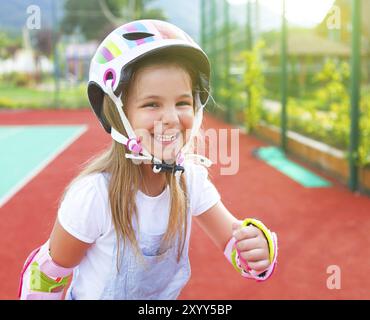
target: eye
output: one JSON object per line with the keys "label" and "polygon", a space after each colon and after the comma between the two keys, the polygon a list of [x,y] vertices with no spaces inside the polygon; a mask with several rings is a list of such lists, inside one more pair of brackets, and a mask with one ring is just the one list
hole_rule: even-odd
{"label": "eye", "polygon": [[181,101],[177,103],[176,102],[176,106],[192,106],[192,103],[188,101]]}
{"label": "eye", "polygon": [[155,108],[159,106],[155,103],[149,103],[144,105],[143,104],[142,108]]}

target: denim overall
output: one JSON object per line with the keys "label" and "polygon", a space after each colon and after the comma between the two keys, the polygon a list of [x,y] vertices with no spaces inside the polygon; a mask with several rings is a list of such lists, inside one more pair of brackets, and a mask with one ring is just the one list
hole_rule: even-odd
{"label": "denim overall", "polygon": [[[160,251],[160,242],[165,234],[153,235],[141,232],[138,241],[143,254],[144,264],[135,256],[135,251],[127,240],[124,248],[123,242],[120,246],[119,262],[119,272],[117,269],[117,259],[116,244],[112,250],[112,260],[110,272],[107,278],[107,283],[99,299],[116,300],[126,299],[129,300],[153,300],[158,299],[169,300],[176,299],[190,278],[191,271],[188,253],[191,227],[191,216],[188,209],[188,229],[185,244],[181,258],[177,263],[177,255],[179,238],[177,237],[170,247]],[[74,299],[73,294],[73,290],[71,287],[67,294],[66,299]],[[133,225],[137,236],[137,224],[134,218]]]}

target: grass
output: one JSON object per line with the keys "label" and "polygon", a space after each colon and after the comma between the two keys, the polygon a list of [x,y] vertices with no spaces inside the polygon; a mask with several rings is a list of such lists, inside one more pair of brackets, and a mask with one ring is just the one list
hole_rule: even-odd
{"label": "grass", "polygon": [[0,108],[23,109],[46,109],[61,108],[74,109],[88,107],[89,105],[86,90],[86,84],[78,85],[71,87],[67,87],[63,86],[60,90],[57,99],[54,90],[41,90],[36,88],[24,87],[18,87],[1,82],[0,85]]}

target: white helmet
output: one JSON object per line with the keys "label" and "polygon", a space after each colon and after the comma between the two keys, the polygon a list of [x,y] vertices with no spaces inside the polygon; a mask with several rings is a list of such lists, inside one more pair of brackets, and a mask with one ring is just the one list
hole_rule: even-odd
{"label": "white helmet", "polygon": [[[168,52],[179,57],[185,57],[198,69],[199,87],[195,95],[195,101],[196,111],[194,124],[190,136],[189,142],[199,129],[202,121],[203,108],[209,97],[210,64],[207,56],[201,48],[183,31],[170,23],[158,20],[138,20],[123,25],[112,31],[101,43],[91,61],[88,85],[88,97],[93,110],[103,127],[116,141],[125,145],[132,154],[125,153],[127,158],[136,159],[148,159],[152,160],[154,172],[167,171],[183,171],[182,162],[188,158],[197,158],[207,166],[211,165],[209,159],[196,155],[187,155],[188,143],[183,147],[178,155],[175,166],[170,166],[155,158],[142,147],[122,109],[121,90],[125,72],[129,66],[154,53]],[[110,126],[102,113],[104,94],[108,95],[115,104],[127,133],[128,138]]]}

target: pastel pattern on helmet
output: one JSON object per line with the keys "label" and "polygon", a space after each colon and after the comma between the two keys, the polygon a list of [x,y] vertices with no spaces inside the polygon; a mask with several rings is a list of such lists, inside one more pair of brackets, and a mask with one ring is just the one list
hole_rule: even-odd
{"label": "pastel pattern on helmet", "polygon": [[[160,39],[160,40],[171,39],[189,41],[193,43],[195,42],[184,32],[180,29],[173,26],[166,22],[154,20],[148,20],[144,21],[136,21],[125,24],[119,30],[127,49],[131,49],[150,42]],[[122,44],[120,45],[116,44],[112,39],[107,39],[107,41],[102,44],[96,56],[96,61],[100,64],[104,64],[118,57],[122,54]],[[150,34],[153,36],[148,36],[138,39],[128,39],[123,36],[129,33],[145,33]]]}
{"label": "pastel pattern on helmet", "polygon": [[114,42],[108,39],[102,46],[97,54],[96,58],[98,63],[103,64],[108,62],[116,58],[122,54],[121,50],[118,47]]}
{"label": "pastel pattern on helmet", "polygon": [[[123,30],[127,32],[124,33],[133,33],[140,32],[147,33],[151,34],[150,30],[142,23],[137,21],[126,24],[126,25],[123,26]],[[129,48],[131,48],[150,42],[154,41],[154,37],[153,36],[149,36],[141,39],[133,40],[124,39]]]}
{"label": "pastel pattern on helmet", "polygon": [[180,29],[174,26],[170,25],[165,22],[156,20],[157,21],[152,21],[153,24],[161,35],[162,39],[175,39],[189,41],[193,42],[193,40],[184,32]]}

